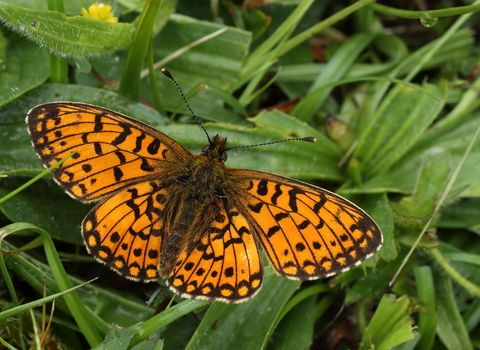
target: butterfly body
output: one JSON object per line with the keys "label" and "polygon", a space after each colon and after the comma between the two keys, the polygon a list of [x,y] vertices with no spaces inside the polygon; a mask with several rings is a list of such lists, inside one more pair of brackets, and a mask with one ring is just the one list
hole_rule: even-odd
{"label": "butterfly body", "polygon": [[[170,185],[170,199],[163,220],[172,229],[166,230],[165,242],[161,250],[158,269],[160,277],[168,277],[178,256],[181,251],[190,252],[195,248],[200,248],[202,236],[206,234],[210,225],[214,218],[215,213],[212,209],[220,198],[225,198],[223,188],[228,185],[224,170],[224,154],[218,147],[205,147],[201,154],[187,159],[184,165],[175,177],[163,182],[175,182]],[[217,136],[213,140],[212,145],[225,144],[226,140]]]}
{"label": "butterfly body", "polygon": [[347,200],[331,192],[299,181],[268,173],[226,167],[226,139],[216,135],[198,156],[166,135],[145,124],[105,108],[74,102],[56,102],[37,106],[28,113],[27,122],[33,146],[47,168],[74,151],[73,156],[52,172],[52,176],[70,196],[83,202],[99,201],[82,222],[82,234],[89,252],[98,260],[127,278],[147,282],[165,277],[170,288],[180,296],[237,303],[250,299],[261,287],[263,276],[261,253],[262,248],[276,273],[290,279],[308,280],[329,276],[349,269],[373,254],[382,244],[382,235],[376,223],[362,210]]}

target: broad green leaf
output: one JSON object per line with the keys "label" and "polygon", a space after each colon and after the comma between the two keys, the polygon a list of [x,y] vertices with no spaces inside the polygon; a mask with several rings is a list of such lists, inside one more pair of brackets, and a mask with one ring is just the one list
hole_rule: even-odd
{"label": "broad green leaf", "polygon": [[419,157],[415,159],[410,159],[407,161],[401,161],[394,166],[385,173],[381,173],[367,180],[363,184],[350,188],[342,188],[342,191],[346,193],[381,193],[385,192],[394,193],[409,194],[413,192],[423,163],[422,159]]}
{"label": "broad green leaf", "polygon": [[362,337],[359,350],[365,350],[373,348],[377,350],[386,350],[390,349],[394,346],[401,344],[413,338],[414,336],[412,324],[413,322],[411,318],[409,309],[410,303],[406,295],[397,299],[393,294],[387,295],[386,293],[382,298],[369,324]]}
{"label": "broad green leaf", "polygon": [[398,262],[388,264],[381,260],[380,260],[373,269],[365,269],[360,266],[339,275],[334,278],[335,283],[344,286],[354,281],[356,282],[346,291],[345,304],[351,304],[367,296],[380,295],[385,287],[391,281],[392,277],[398,268]]}
{"label": "broad green leaf", "polygon": [[101,348],[105,350],[111,350],[115,349],[122,350],[127,350],[129,346],[130,341],[132,337],[127,330],[118,326],[113,324],[107,333],[104,341]]}
{"label": "broad green leaf", "polygon": [[[38,10],[48,10],[48,2],[41,0],[4,0],[3,2],[26,8]],[[87,8],[93,3],[89,0],[71,0],[67,1],[63,1],[65,9],[65,13],[69,15],[78,15],[81,13],[80,10],[82,8]],[[114,4],[110,4],[113,5],[114,10],[115,8]],[[115,2],[120,3],[120,0]],[[128,0],[126,1],[132,1]]]}
{"label": "broad green leaf", "polygon": [[398,202],[391,202],[392,209],[394,210],[395,214],[401,217],[401,221],[407,221],[411,224],[416,221],[421,223],[421,220],[426,218],[432,214],[443,191],[451,171],[448,157],[444,156],[433,161],[425,163],[422,169],[414,193],[410,196],[404,197]]}
{"label": "broad green leaf", "polygon": [[398,85],[390,91],[367,128],[360,138],[359,143],[353,154],[353,159],[361,159],[362,173],[368,177],[385,172],[403,156],[417,140],[438,115],[445,102],[446,96],[446,84],[442,82],[439,86],[428,84],[423,85],[424,92],[418,90],[408,86]]}
{"label": "broad green leaf", "polygon": [[31,145],[24,121],[14,124],[0,125],[0,172],[9,175],[32,175],[44,169],[36,156]]}
{"label": "broad green leaf", "polygon": [[[41,180],[6,201],[0,205],[1,212],[12,222],[23,222],[27,221],[40,227],[48,231],[52,237],[63,241],[78,244],[83,244],[80,232],[80,225],[86,215],[91,207],[80,203],[67,196],[53,180]],[[11,176],[0,181],[0,198],[6,195],[30,179],[26,177]]]}
{"label": "broad green leaf", "polygon": [[278,276],[270,275],[264,279],[262,288],[256,296],[246,303],[231,305],[220,303],[213,303],[203,318],[196,332],[184,350],[196,349],[200,346],[210,350],[221,349],[265,349],[276,323],[276,319],[285,304],[301,283],[297,281],[289,281]]}
{"label": "broad green leaf", "polygon": [[[425,161],[432,161],[442,155],[449,157],[452,169],[457,165],[473,137],[480,121],[480,115],[476,114],[474,119],[463,124],[440,138],[421,148],[412,147],[411,151],[405,155],[395,166],[385,173],[381,173],[365,182],[363,185],[349,189],[345,189],[346,192],[381,192],[386,191],[404,193],[411,193],[413,191],[421,170]],[[477,142],[474,146],[467,158],[465,163],[454,185],[459,188],[467,186],[462,195],[465,197],[476,197],[480,196],[480,177],[475,175],[480,173],[480,143]]]}
{"label": "broad green leaf", "polygon": [[0,106],[4,106],[9,102],[14,100],[26,92],[36,87],[45,82],[49,75],[49,59],[48,54],[44,51],[39,51],[35,44],[23,38],[20,38],[14,35],[8,39],[4,36],[0,34],[0,47],[7,47],[6,51],[0,53],[0,63],[3,67],[0,71]]}
{"label": "broad green leaf", "polygon": [[250,119],[258,127],[269,128],[267,129],[279,131],[285,134],[285,138],[290,137],[300,137],[311,136],[316,138],[316,144],[321,152],[332,158],[336,158],[341,157],[342,154],[339,150],[337,146],[322,133],[308,124],[297,119],[276,109],[269,111],[263,111],[254,118]]}
{"label": "broad green leaf", "polygon": [[316,308],[315,310],[317,296],[314,295],[302,301],[286,314],[277,327],[268,345],[267,349],[278,350],[287,350],[291,349],[302,350],[302,349],[307,350],[311,349],[314,335],[315,318]]}
{"label": "broad green leaf", "polygon": [[[155,57],[162,59],[177,50],[191,44],[195,41],[220,29],[227,27],[227,31],[188,50],[180,56],[169,62],[165,65],[185,91],[200,83],[211,84],[218,88],[226,90],[236,82],[250,45],[251,33],[243,30],[214,23],[198,20],[177,14],[173,14],[161,33],[153,41]],[[166,81],[161,85],[173,85],[158,73],[157,81]],[[176,40],[170,40],[171,37],[175,36]]]}
{"label": "broad green leaf", "polygon": [[0,20],[15,31],[51,51],[62,55],[73,56],[110,52],[120,49],[127,49],[131,42],[134,27],[128,23],[110,23],[99,20],[86,18],[79,16],[68,17],[57,11],[33,10],[6,3],[0,1]]}
{"label": "broad green leaf", "polygon": [[478,210],[480,207],[480,198],[462,198],[455,202],[454,204],[443,207],[441,213],[439,225],[440,227],[453,228],[468,228],[472,229],[476,227],[480,227],[480,216],[478,216]]}

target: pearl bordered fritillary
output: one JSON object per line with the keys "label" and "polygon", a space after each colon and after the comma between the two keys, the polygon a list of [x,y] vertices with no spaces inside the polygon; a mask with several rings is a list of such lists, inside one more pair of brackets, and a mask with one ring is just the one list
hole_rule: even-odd
{"label": "pearl bordered fritillary", "polygon": [[139,121],[105,108],[75,102],[55,102],[35,106],[27,115],[28,128],[34,148],[45,166],[49,167],[72,152],[76,153],[51,173],[56,182],[73,198],[82,202],[99,202],[88,214],[82,224],[82,233],[87,249],[95,258],[126,278],[146,282],[167,278],[167,283],[174,292],[183,297],[238,303],[252,298],[262,286],[263,270],[260,249],[264,250],[277,275],[296,280],[309,280],[330,276],[354,267],[377,251],[382,243],[382,235],[378,226],[363,210],[344,198],[318,187],[289,178],[263,172],[226,167],[226,139],[216,135],[198,156],[166,135]]}

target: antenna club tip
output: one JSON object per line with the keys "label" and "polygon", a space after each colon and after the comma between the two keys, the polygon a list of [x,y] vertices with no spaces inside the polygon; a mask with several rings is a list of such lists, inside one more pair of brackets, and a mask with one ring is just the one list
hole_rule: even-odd
{"label": "antenna club tip", "polygon": [[166,68],[162,68],[161,71],[161,72],[171,80],[173,80],[173,78],[171,74]]}
{"label": "antenna club tip", "polygon": [[306,141],[309,142],[315,142],[318,140],[314,137],[307,137],[303,139]]}

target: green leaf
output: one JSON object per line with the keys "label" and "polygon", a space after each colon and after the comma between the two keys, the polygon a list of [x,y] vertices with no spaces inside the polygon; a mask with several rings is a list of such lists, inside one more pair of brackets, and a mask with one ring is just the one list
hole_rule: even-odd
{"label": "green leaf", "polygon": [[445,347],[450,350],[473,350],[473,347],[463,319],[458,309],[454,292],[452,286],[451,278],[443,274],[437,274],[435,279],[436,281],[436,289],[439,307],[438,314],[437,335],[441,340]]}
{"label": "green leaf", "polygon": [[295,306],[291,311],[286,314],[277,327],[268,345],[267,349],[278,350],[287,350],[291,349],[302,350],[302,349],[307,350],[311,349],[314,335],[314,330],[316,310],[316,302],[317,296],[315,295],[305,299]]}
{"label": "green leaf", "polygon": [[422,266],[414,269],[417,288],[420,305],[419,312],[418,331],[421,337],[418,343],[418,349],[427,350],[431,349],[433,347],[436,331],[435,333],[437,322],[437,309],[435,289],[432,272],[430,266]]}
{"label": "green leaf", "polygon": [[[70,198],[62,191],[54,181],[40,180],[35,183],[6,201],[0,205],[1,212],[12,222],[23,222],[28,221],[31,223],[48,230],[51,236],[62,241],[78,244],[84,244],[80,234],[80,224],[91,207],[82,204]],[[6,195],[27,181],[28,177],[22,177],[10,176],[9,178],[0,180],[0,198]]]}
{"label": "green leaf", "polygon": [[[406,154],[394,167],[385,173],[379,174],[366,182],[363,185],[347,191],[354,192],[373,192],[388,191],[404,193],[410,193],[414,191],[414,186],[417,182],[418,177],[425,161],[430,159],[432,161],[442,155],[449,157],[452,169],[458,164],[470,142],[473,138],[480,119],[480,114],[475,114],[471,120],[452,130],[447,134],[423,147],[418,147],[413,146],[410,152]],[[480,196],[480,177],[475,175],[480,173],[480,143],[477,142],[474,146],[469,154],[461,171],[455,183],[455,187],[459,188],[468,185],[467,189],[461,194],[465,197],[476,197]]]}
{"label": "green leaf", "polygon": [[291,114],[301,120],[306,121],[311,120],[318,111],[332,91],[333,87],[325,87],[325,86],[342,78],[350,68],[353,63],[358,57],[365,47],[375,38],[372,34],[362,33],[353,36],[339,48],[329,62],[325,70],[317,78],[310,88],[307,96],[296,105]]}
{"label": "green leaf", "polygon": [[424,83],[423,92],[409,86],[398,85],[389,92],[368,127],[359,139],[359,144],[352,155],[353,159],[362,159],[362,172],[367,177],[385,172],[403,156],[418,139],[437,116],[445,104],[447,84],[443,83],[438,86]]}
{"label": "green leaf", "polygon": [[204,300],[194,300],[188,299],[173,306],[152,317],[146,321],[138,325],[129,328],[129,332],[135,335],[132,341],[132,344],[136,344],[142,340],[149,337],[156,332],[182,317],[208,304],[208,302]]}
{"label": "green leaf", "polygon": [[[177,14],[173,14],[161,33],[153,41],[155,57],[162,59],[177,50],[189,45],[195,41],[220,29],[227,28],[225,32],[190,49],[165,65],[185,91],[200,83],[210,84],[220,89],[225,90],[235,84],[249,49],[251,37],[251,33],[237,28],[228,27],[220,24],[197,20],[193,18]],[[170,86],[172,84],[163,77],[159,73],[157,80],[167,82]],[[177,89],[173,85],[171,90]],[[170,40],[173,36],[176,40]]]}
{"label": "green leaf", "polygon": [[133,347],[132,346],[132,350],[162,350],[164,346],[164,341],[157,336],[141,342]]}
{"label": "green leaf", "polygon": [[[156,0],[145,2],[142,12],[138,18],[135,35],[133,36],[131,46],[128,52],[119,88],[119,94],[137,101],[139,97],[140,73],[145,61],[146,55],[152,40],[155,24],[159,18],[161,8],[163,4],[163,1]],[[162,10],[163,15],[168,14],[174,9],[165,3],[167,10],[165,14]]]}
{"label": "green leaf", "polygon": [[261,291],[251,300],[245,303],[233,305],[221,303],[213,303],[209,308],[193,337],[184,350],[196,349],[201,347],[212,350],[219,349],[264,349],[272,333],[278,316],[285,304],[300,284],[300,282],[289,281],[277,276],[271,275],[264,279]]}
{"label": "green leaf", "polygon": [[[384,35],[380,34],[375,37],[373,43],[382,53],[386,55],[389,59],[386,63],[382,62],[367,63],[359,62],[354,62],[341,79],[349,79],[386,74],[400,63],[407,56],[408,52],[405,42],[393,35]],[[328,63],[301,63],[297,64],[286,64],[281,66],[278,70],[278,76],[276,82],[290,98],[298,96],[307,92],[308,87],[316,80],[318,76],[325,74],[324,72],[329,69]],[[308,86],[304,90],[303,86]]]}
{"label": "green leaf", "polygon": [[133,337],[125,329],[113,324],[107,333],[104,341],[101,348],[107,350],[127,350],[129,346],[130,341]]}
{"label": "green leaf", "polygon": [[380,261],[373,270],[369,269],[364,270],[361,266],[357,268],[350,270],[335,277],[335,283],[337,283],[345,286],[353,280],[357,281],[347,290],[345,300],[346,305],[356,302],[369,295],[380,295],[382,291],[389,282],[398,268],[398,263],[394,263],[388,264],[383,261]]}
{"label": "green leaf", "polygon": [[466,228],[473,229],[480,226],[480,216],[478,216],[478,208],[480,208],[480,198],[463,198],[449,205],[442,207],[441,215],[439,225],[440,227],[453,228]]}
{"label": "green leaf", "polygon": [[[48,79],[49,75],[49,55],[44,51],[39,51],[35,44],[23,38],[12,35],[9,40],[4,36],[0,34],[0,47],[9,47],[2,53],[0,51],[0,63],[3,67],[0,71],[0,106],[6,105],[9,102],[14,100],[26,92],[40,85]],[[9,42],[13,44],[8,46]]]}
{"label": "green leaf", "polygon": [[54,52],[62,55],[73,56],[110,52],[120,49],[128,48],[131,42],[134,28],[130,23],[109,23],[105,21],[81,17],[82,16],[67,17],[62,13],[54,11],[34,10],[20,7],[0,1],[0,20],[15,31],[42,46]]}
{"label": "green leaf", "polygon": [[400,202],[391,202],[392,208],[397,215],[402,217],[401,221],[419,221],[433,214],[436,205],[445,187],[448,178],[450,174],[450,162],[448,157],[444,156],[432,161],[425,163],[421,170],[419,179],[414,192],[411,196],[403,197]]}
{"label": "green leaf", "polygon": [[377,350],[386,350],[414,338],[412,323],[412,319],[409,317],[410,313],[409,309],[410,303],[406,295],[397,299],[391,294],[383,296],[373,316],[362,337],[359,350],[365,350],[373,348]]}
{"label": "green leaf", "polygon": [[142,103],[136,102],[122,96],[115,92],[102,89],[79,85],[68,84],[43,84],[40,88],[30,91],[19,99],[17,99],[15,104],[10,104],[7,108],[0,110],[0,124],[24,123],[26,114],[29,110],[37,105],[47,102],[62,101],[69,101],[82,102],[105,107],[139,120],[154,126],[164,124],[169,121],[165,116],[161,116],[156,110]]}

